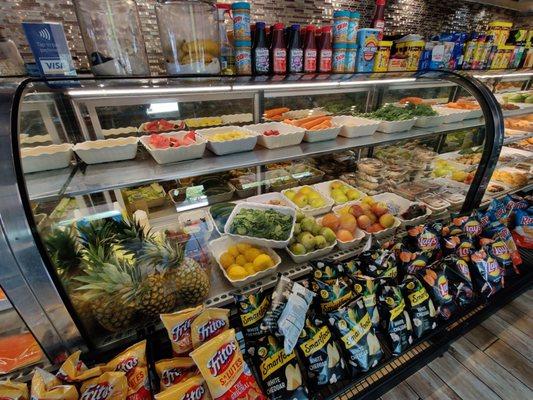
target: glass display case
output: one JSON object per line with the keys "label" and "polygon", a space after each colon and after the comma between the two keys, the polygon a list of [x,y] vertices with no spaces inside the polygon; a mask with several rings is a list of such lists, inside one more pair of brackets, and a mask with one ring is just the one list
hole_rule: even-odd
{"label": "glass display case", "polygon": [[[310,274],[309,259],[327,256],[336,259],[356,254],[371,241],[391,238],[399,226],[450,216],[450,212],[471,210],[485,200],[527,186],[531,171],[520,170],[512,187],[490,180],[503,144],[503,115],[527,114],[527,108],[502,112],[489,87],[468,76],[442,72],[419,74],[302,75],[282,77],[81,79],[52,81],[26,80],[5,102],[16,118],[2,128],[2,134],[13,146],[2,150],[2,157],[13,162],[2,167],[19,198],[0,206],[8,244],[23,240],[27,247],[13,249],[15,260],[32,259],[41,279],[29,285],[46,285],[50,293],[36,293],[37,301],[57,305],[62,318],[52,319],[53,331],[70,333],[62,342],[68,348],[81,341],[94,352],[105,352],[161,329],[158,315],[201,303],[212,306],[232,305],[234,291],[246,293],[257,287],[272,288],[277,272],[295,279]],[[35,99],[55,107],[46,121],[58,131],[51,142],[26,148],[24,134],[31,128],[24,112]],[[280,207],[273,217],[285,220],[301,212],[316,219],[310,227],[299,226],[298,239],[290,240],[283,229],[275,236],[264,209]],[[362,204],[369,209],[367,218],[347,217],[342,229],[326,220],[352,213],[351,206]],[[530,164],[530,153],[510,148],[514,167]],[[240,208],[252,207],[245,222],[238,221]],[[244,236],[247,246],[237,246]]]}

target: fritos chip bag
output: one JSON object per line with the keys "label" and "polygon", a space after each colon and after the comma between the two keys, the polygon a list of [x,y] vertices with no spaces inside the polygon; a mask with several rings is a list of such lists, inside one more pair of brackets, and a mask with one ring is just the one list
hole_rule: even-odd
{"label": "fritos chip bag", "polygon": [[252,340],[263,335],[264,333],[261,329],[261,323],[269,308],[270,302],[269,297],[265,295],[261,287],[256,292],[245,295],[238,294],[234,295],[241,324],[244,337],[248,340]]}
{"label": "fritos chip bag", "polygon": [[95,378],[90,379],[82,384],[80,392],[81,392],[80,400],[124,400],[127,398],[128,388],[128,382],[125,373],[121,372],[106,372]]}
{"label": "fritos chip bag", "polygon": [[191,325],[195,318],[201,313],[203,306],[185,309],[171,314],[161,314],[160,317],[168,333],[172,346],[174,356],[186,355],[193,349],[191,333]]}
{"label": "fritos chip bag", "polygon": [[79,358],[81,354],[81,351],[77,351],[69,356],[63,363],[61,367],[55,375],[62,381],[68,383],[81,382],[94,377],[102,374],[102,370],[100,366],[89,369]]}
{"label": "fritos chip bag", "polygon": [[155,368],[160,380],[160,389],[163,390],[182,382],[192,377],[200,374],[193,360],[189,357],[179,357],[175,358],[161,360],[155,363]]}
{"label": "fritos chip bag", "polygon": [[35,368],[31,382],[31,400],[78,400],[78,391],[74,385],[62,385],[60,380],[54,375],[40,368]]}
{"label": "fritos chip bag", "polygon": [[201,376],[195,376],[177,384],[166,390],[154,396],[156,400],[212,400],[211,396],[206,386],[205,381]]}
{"label": "fritos chip bag", "polygon": [[258,385],[249,367],[246,363],[241,352],[236,338],[234,329],[230,329],[223,332],[190,353],[190,355],[198,367],[205,381],[214,400],[232,400],[236,399],[249,400],[267,400]]}
{"label": "fritos chip bag", "polygon": [[146,357],[146,339],[127,349],[115,357],[102,368],[106,371],[114,371],[125,372],[129,386],[127,400],[145,400],[152,399],[150,388]]}
{"label": "fritos chip bag", "polygon": [[29,393],[27,385],[23,383],[8,380],[6,381],[0,381],[0,399],[13,400],[29,400]]}
{"label": "fritos chip bag", "polygon": [[229,309],[213,308],[206,308],[194,319],[191,325],[192,344],[195,349],[205,342],[229,328],[229,321],[228,317],[229,313]]}

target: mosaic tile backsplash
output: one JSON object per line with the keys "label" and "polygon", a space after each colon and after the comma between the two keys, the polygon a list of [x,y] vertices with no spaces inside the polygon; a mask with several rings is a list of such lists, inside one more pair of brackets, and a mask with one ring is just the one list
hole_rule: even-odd
{"label": "mosaic tile backsplash", "polygon": [[[515,11],[457,0],[389,0],[386,5],[386,34],[405,34],[417,32],[426,35],[443,31],[459,31],[484,30],[489,22],[495,20],[515,21],[515,27],[528,27],[533,19],[532,15],[522,15]],[[77,68],[88,68],[88,63],[72,1],[68,0],[0,0],[0,27],[5,27],[7,36],[14,40],[26,61],[32,60],[32,56],[21,27],[21,21],[54,21],[63,23],[67,38]],[[281,22],[287,24],[330,23],[334,9],[352,9],[360,12],[362,17],[362,26],[369,26],[374,10],[374,0],[351,1],[347,0],[256,0],[251,2],[253,18],[257,21],[262,20],[268,23]],[[137,0],[146,46],[153,74],[163,73],[163,69],[158,30],[154,9],[155,0]]]}

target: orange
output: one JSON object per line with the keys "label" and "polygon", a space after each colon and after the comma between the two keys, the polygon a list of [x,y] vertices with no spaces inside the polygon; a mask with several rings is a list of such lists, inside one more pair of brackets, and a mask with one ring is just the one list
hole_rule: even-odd
{"label": "orange", "polygon": [[338,229],[340,223],[339,219],[336,215],[332,213],[327,213],[322,219],[321,223],[323,227],[327,227],[335,231]]}

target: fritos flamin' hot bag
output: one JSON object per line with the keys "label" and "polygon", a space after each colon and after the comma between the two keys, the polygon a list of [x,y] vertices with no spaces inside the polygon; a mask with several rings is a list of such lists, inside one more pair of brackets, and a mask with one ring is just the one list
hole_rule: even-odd
{"label": "fritos flamin' hot bag", "polygon": [[80,400],[124,400],[127,398],[128,388],[128,382],[125,373],[121,372],[106,372],[98,377],[89,380],[83,383],[80,391],[81,393]]}
{"label": "fritos flamin' hot bag", "polygon": [[29,400],[29,393],[27,385],[24,383],[15,382],[9,380],[5,381],[0,381],[0,399],[15,400]]}
{"label": "fritos flamin' hot bag", "polygon": [[147,400],[152,399],[150,388],[146,358],[146,339],[127,349],[115,357],[102,368],[106,371],[114,371],[125,372],[129,386],[127,400]]}
{"label": "fritos flamin' hot bag", "polygon": [[172,346],[174,356],[187,355],[193,348],[191,334],[191,325],[195,318],[201,313],[203,306],[200,305],[194,308],[189,308],[170,314],[161,314],[160,317],[168,333]]}
{"label": "fritos flamin' hot bag", "polygon": [[77,351],[68,357],[64,362],[59,370],[56,374],[56,377],[60,379],[61,381],[69,383],[81,382],[94,377],[98,376],[102,374],[102,370],[100,366],[95,367],[90,369],[79,359],[82,351]]}
{"label": "fritos flamin' hot bag", "polygon": [[54,375],[40,368],[35,368],[31,382],[31,400],[78,400],[78,391],[74,385],[62,385],[60,380]]}
{"label": "fritos flamin' hot bag", "polygon": [[160,389],[163,390],[182,382],[192,377],[200,374],[200,373],[193,360],[188,357],[179,357],[175,358],[161,360],[155,363],[155,368],[160,380]]}
{"label": "fritos flamin' hot bag", "polygon": [[235,330],[231,329],[221,333],[192,352],[190,354],[198,367],[205,381],[214,400],[231,400],[235,399],[246,400],[267,400],[267,397],[263,395],[250,369],[244,360],[235,336]]}
{"label": "fritos flamin' hot bag", "polygon": [[206,386],[205,381],[201,376],[195,376],[184,381],[154,396],[156,400],[212,400],[211,396]]}
{"label": "fritos flamin' hot bag", "polygon": [[194,320],[191,325],[191,332],[193,348],[196,348],[229,328],[229,321],[228,317],[229,313],[229,309],[213,308],[206,308]]}

